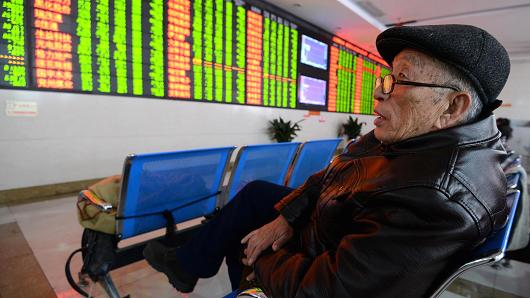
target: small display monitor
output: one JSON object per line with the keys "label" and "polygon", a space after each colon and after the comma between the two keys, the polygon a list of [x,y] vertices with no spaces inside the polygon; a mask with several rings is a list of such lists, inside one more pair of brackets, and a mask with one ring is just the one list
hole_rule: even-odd
{"label": "small display monitor", "polygon": [[305,104],[309,104],[316,105],[325,106],[326,102],[326,81],[324,80],[314,78],[301,75],[300,77],[299,94],[299,102]]}
{"label": "small display monitor", "polygon": [[301,56],[301,63],[325,70],[327,69],[328,49],[328,45],[325,43],[305,35],[302,35]]}

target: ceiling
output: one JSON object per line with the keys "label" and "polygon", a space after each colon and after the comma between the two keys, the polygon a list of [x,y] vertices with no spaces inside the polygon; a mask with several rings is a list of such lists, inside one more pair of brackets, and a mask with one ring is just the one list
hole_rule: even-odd
{"label": "ceiling", "polygon": [[[382,28],[400,24],[413,25],[458,23],[463,24],[468,24],[483,28],[497,38],[507,50],[512,60],[530,60],[530,0],[404,0],[400,1],[394,0],[266,0],[269,2],[297,16],[353,43],[373,53],[377,53],[374,41],[381,30],[376,27]],[[360,10],[364,17],[348,8],[353,7]]]}

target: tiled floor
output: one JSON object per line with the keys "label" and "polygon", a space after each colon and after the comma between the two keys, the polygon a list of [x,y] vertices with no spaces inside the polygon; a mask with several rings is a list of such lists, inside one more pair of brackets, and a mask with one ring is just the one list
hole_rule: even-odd
{"label": "tiled floor", "polygon": [[38,292],[39,297],[53,297],[54,293],[50,285],[44,275],[36,259],[21,232],[18,226],[15,222],[0,224],[0,297],[29,297]]}
{"label": "tiled floor", "polygon": [[[8,207],[0,207],[0,228],[6,224],[17,224],[27,242],[46,278],[58,297],[81,297],[69,285],[65,277],[64,266],[68,255],[80,246],[82,228],[77,222],[75,196],[59,199]],[[145,261],[141,261],[112,272],[112,277],[122,297],[129,294],[133,297],[176,297],[203,298],[221,297],[231,291],[226,268],[222,267],[216,277],[199,281],[194,293],[185,296],[175,291],[164,276],[149,267]],[[97,285],[84,290],[97,297],[105,297],[102,290]],[[73,276],[79,270],[81,262],[79,257],[73,259],[72,266]],[[2,240],[0,249],[2,253],[11,245]],[[0,283],[0,297],[27,297],[18,295],[4,295]],[[143,240],[141,239],[128,240],[125,244]],[[146,236],[153,238],[156,232]],[[44,297],[39,294],[33,297]],[[0,240],[4,237],[1,233]]]}
{"label": "tiled floor", "polygon": [[[67,283],[64,271],[64,264],[69,254],[80,246],[82,227],[77,223],[75,204],[77,198],[67,197],[58,199],[8,207],[0,207],[0,297],[52,297],[54,292],[57,297],[80,297]],[[201,297],[210,298],[221,297],[230,291],[229,282],[225,267],[213,278],[199,281],[194,293],[185,296],[175,291],[164,276],[150,268],[144,260],[112,272],[112,277],[122,296],[129,294],[133,297]],[[530,265],[513,261],[510,268],[497,269],[486,267],[468,273],[449,288],[452,292],[445,292],[442,297],[446,298],[469,297],[495,297],[499,298],[530,297]],[[106,297],[97,285],[85,290],[97,297]],[[80,258],[75,258],[72,265],[74,276],[80,267]],[[16,266],[21,267],[16,271],[7,259],[19,261]],[[152,233],[143,238],[153,237]],[[19,273],[12,274],[12,269]]]}

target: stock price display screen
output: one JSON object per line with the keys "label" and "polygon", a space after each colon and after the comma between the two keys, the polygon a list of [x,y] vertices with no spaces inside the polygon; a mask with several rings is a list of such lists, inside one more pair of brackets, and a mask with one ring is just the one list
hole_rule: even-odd
{"label": "stock price display screen", "polygon": [[[165,54],[166,42],[165,36],[171,36],[166,43],[175,44],[175,36],[180,30],[189,32],[189,19],[181,18],[176,24],[172,18],[176,9],[186,10],[185,4],[174,4],[181,1],[168,1],[167,5],[171,9],[165,9],[166,3],[162,0],[143,1],[139,0],[71,0],[33,0],[32,5],[33,17],[30,22],[30,41],[33,58],[31,66],[32,78],[36,88],[59,89],[99,93],[163,97],[175,93],[174,89],[185,83],[176,70],[183,65],[186,57],[189,61],[189,46],[181,45],[184,49],[173,47],[171,52]],[[169,14],[167,28],[164,19],[166,10]]]}
{"label": "stock price display screen", "polygon": [[3,0],[0,5],[0,68],[0,86],[13,87],[28,87],[27,76],[27,57],[25,37],[25,13],[23,0]]}
{"label": "stock price display screen", "polygon": [[[33,0],[32,5],[33,16],[29,24],[31,51],[34,56],[30,66],[32,79],[36,88],[69,90],[86,92],[201,100],[209,101],[296,108],[296,72],[298,37],[295,25],[258,8],[248,6],[242,1],[220,0],[146,0]],[[24,58],[24,44],[14,38],[12,44],[22,44],[21,49],[13,59]]]}
{"label": "stock price display screen", "polygon": [[[288,108],[299,108],[300,57],[302,37],[295,19],[272,7],[260,4],[260,1],[225,0],[3,0],[0,9],[1,26],[0,53],[0,87],[150,97]],[[333,112],[373,113],[373,79],[367,76],[379,74],[380,65],[353,52],[344,44],[334,42],[330,39],[320,41],[304,37],[321,51],[305,51],[306,65],[316,66],[327,73],[325,78],[318,78],[323,90],[330,90],[319,95],[318,104]],[[305,91],[304,103],[317,103],[308,99],[315,97]],[[363,72],[357,65],[362,57]]]}
{"label": "stock price display screen", "polygon": [[362,114],[373,114],[374,106],[373,92],[376,78],[390,73],[390,69],[381,64],[386,64],[382,59],[367,52],[337,37],[333,37],[330,55],[330,71],[329,82],[328,105],[328,111]]}

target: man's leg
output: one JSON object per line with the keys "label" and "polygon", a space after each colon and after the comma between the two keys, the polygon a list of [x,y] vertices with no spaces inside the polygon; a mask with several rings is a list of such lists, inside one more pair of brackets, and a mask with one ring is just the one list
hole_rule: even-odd
{"label": "man's leg", "polygon": [[183,269],[201,278],[211,277],[217,273],[223,259],[228,253],[237,251],[239,254],[241,246],[240,242],[242,238],[252,231],[275,219],[278,213],[273,206],[282,198],[292,191],[292,189],[263,181],[255,181],[246,185],[233,199],[230,203],[223,207],[217,216],[202,228],[183,246],[177,250],[177,258],[181,260]]}
{"label": "man's leg", "polygon": [[176,260],[181,270],[194,277],[205,278],[215,275],[218,271],[224,257],[228,255],[228,262],[231,281],[233,285],[239,282],[241,275],[241,265],[234,260],[241,250],[240,240],[250,232],[275,219],[278,213],[272,206],[293,190],[289,188],[263,181],[255,181],[248,184],[210,221],[193,235],[190,240],[176,250]]}

